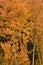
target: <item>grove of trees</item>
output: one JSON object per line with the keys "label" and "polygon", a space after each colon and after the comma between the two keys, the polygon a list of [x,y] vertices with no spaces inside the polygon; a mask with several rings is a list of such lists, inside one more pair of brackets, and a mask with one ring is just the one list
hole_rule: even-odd
{"label": "grove of trees", "polygon": [[[31,65],[33,51],[34,43],[40,43],[41,45],[41,52],[43,56],[42,48],[43,50],[43,0],[0,0],[0,65]],[[37,37],[35,40],[35,35]]]}

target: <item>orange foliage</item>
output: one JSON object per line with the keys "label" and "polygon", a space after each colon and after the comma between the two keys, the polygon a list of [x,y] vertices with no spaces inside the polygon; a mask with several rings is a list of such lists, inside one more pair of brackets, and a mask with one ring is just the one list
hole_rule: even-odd
{"label": "orange foliage", "polygon": [[[28,57],[28,53],[29,53],[27,49],[27,44],[29,41],[29,40],[33,43],[34,42],[34,38],[36,34],[35,29],[36,31],[36,25],[38,21],[38,28],[37,26],[38,30],[37,32],[38,38],[40,37],[41,38],[43,34],[43,26],[42,27],[41,22],[43,24],[43,4],[41,0],[33,0],[35,1],[27,0],[0,0],[0,45],[4,51],[3,51],[5,55],[4,56],[0,56],[0,58],[3,58],[0,60],[4,59],[4,63],[3,60],[1,65],[30,65],[30,63],[31,63],[29,58]],[[42,40],[38,40],[42,43],[43,41]],[[38,18],[38,20],[35,19]],[[42,15],[42,19],[41,17]],[[0,53],[1,55],[1,51]]]}

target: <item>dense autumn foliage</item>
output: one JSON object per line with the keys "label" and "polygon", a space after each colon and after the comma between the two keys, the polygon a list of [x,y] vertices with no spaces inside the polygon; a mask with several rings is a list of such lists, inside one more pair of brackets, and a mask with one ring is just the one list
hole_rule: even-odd
{"label": "dense autumn foliage", "polygon": [[[33,60],[28,57],[30,57],[29,54],[31,54],[33,51],[33,44],[36,43],[41,43],[42,46],[43,42],[43,0],[0,0],[0,65],[30,65],[31,63],[30,59],[31,60]],[[37,35],[37,39],[35,39],[36,33]],[[43,49],[43,46],[42,47]]]}

